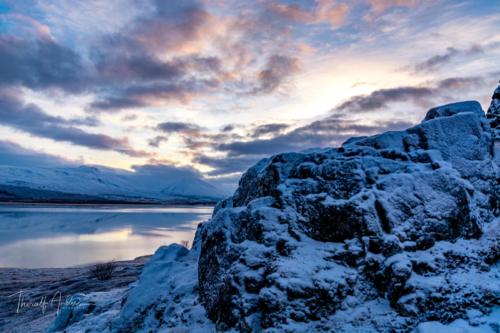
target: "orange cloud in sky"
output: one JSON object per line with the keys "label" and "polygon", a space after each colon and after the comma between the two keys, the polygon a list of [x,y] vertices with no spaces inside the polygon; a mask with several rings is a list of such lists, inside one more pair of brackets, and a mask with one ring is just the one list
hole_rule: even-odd
{"label": "orange cloud in sky", "polygon": [[53,40],[54,39],[48,26],[39,22],[37,20],[25,15],[14,13],[0,14],[0,18],[12,19],[18,21],[24,25],[24,27],[29,26],[35,30],[38,35],[42,38],[49,40]]}
{"label": "orange cloud in sky", "polygon": [[292,4],[274,3],[270,4],[270,9],[292,20],[309,24],[315,24],[326,23],[332,26],[337,27],[343,24],[349,11],[349,6],[344,3],[339,3],[329,0],[317,0],[316,5],[312,11],[303,8],[297,5]]}
{"label": "orange cloud in sky", "polygon": [[367,20],[372,20],[379,16],[383,13],[388,9],[394,7],[415,7],[417,4],[417,0],[367,0],[370,6],[371,6],[371,10],[369,14],[364,17]]}
{"label": "orange cloud in sky", "polygon": [[317,6],[315,10],[315,17],[317,22],[324,22],[328,23],[333,26],[339,26],[343,24],[348,13],[349,9],[348,5],[344,3],[337,4],[333,1],[329,0],[317,0]]}

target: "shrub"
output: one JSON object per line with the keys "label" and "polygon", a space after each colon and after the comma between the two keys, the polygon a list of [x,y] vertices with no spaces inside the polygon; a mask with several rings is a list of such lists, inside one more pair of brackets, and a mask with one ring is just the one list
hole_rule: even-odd
{"label": "shrub", "polygon": [[90,275],[101,281],[107,280],[111,279],[114,271],[116,267],[114,262],[107,262],[105,263],[99,263],[94,265],[90,270]]}

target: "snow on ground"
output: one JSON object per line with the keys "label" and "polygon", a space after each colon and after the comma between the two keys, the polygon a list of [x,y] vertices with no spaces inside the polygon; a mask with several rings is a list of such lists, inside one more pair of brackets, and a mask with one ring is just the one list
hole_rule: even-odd
{"label": "snow on ground", "polygon": [[[102,295],[102,300],[121,299],[128,286],[136,280],[142,269],[148,257],[142,257],[134,260],[119,262],[115,262],[116,267],[112,279],[104,281],[100,281],[90,276],[89,271],[92,266],[88,266],[65,268],[46,268],[34,269],[0,268],[0,332],[18,333],[25,332],[35,333],[44,331],[54,321],[58,306],[61,310],[66,299],[78,294],[80,299],[83,294],[90,294],[93,299],[98,295]],[[47,303],[44,312],[40,306],[28,307],[22,306],[18,308],[20,300],[19,294],[22,290],[23,302],[39,302],[44,296]],[[106,308],[112,303],[106,303]],[[59,294],[61,298],[59,303]]]}

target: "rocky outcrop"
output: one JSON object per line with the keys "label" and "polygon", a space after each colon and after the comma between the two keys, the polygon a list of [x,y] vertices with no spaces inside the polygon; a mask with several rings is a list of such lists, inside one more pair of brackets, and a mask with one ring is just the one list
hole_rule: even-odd
{"label": "rocky outcrop", "polygon": [[499,303],[498,273],[499,243],[498,222],[492,222],[499,213],[500,193],[498,185],[499,170],[494,160],[493,138],[490,125],[477,101],[446,105],[430,110],[422,123],[405,131],[384,133],[376,136],[351,139],[339,148],[309,153],[292,153],[280,154],[260,162],[245,173],[234,196],[216,206],[212,219],[201,227],[198,240],[201,248],[198,267],[200,298],[210,318],[221,329],[235,328],[240,331],[253,332],[263,330],[330,329],[336,321],[331,319],[344,311],[362,308],[371,302],[387,301],[390,309],[388,317],[398,318],[385,324],[385,331],[411,329],[415,323],[425,320],[450,321],[463,316],[470,307],[484,311]]}
{"label": "rocky outcrop", "polygon": [[499,85],[493,94],[491,103],[487,113],[487,117],[490,119],[493,130],[497,141],[500,141],[500,85]]}

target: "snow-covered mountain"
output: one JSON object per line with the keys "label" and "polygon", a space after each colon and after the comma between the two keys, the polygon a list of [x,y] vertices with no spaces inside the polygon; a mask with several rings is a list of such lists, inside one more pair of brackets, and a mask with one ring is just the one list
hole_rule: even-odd
{"label": "snow-covered mountain", "polygon": [[141,202],[192,202],[215,201],[224,196],[224,193],[214,186],[203,180],[195,173],[186,171],[166,172],[160,167],[139,167],[134,171],[127,171],[102,167],[90,166],[23,167],[19,166],[0,165],[0,199],[6,201],[46,201],[69,202],[89,202],[112,201]]}

